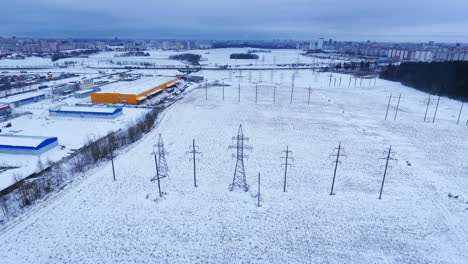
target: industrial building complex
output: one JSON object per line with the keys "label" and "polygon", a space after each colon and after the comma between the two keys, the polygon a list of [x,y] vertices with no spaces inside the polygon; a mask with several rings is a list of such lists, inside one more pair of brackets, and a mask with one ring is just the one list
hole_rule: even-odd
{"label": "industrial building complex", "polygon": [[57,108],[48,110],[51,116],[71,117],[90,118],[105,118],[110,119],[115,118],[123,113],[122,108],[100,107],[89,107],[67,106],[62,106]]}
{"label": "industrial building complex", "polygon": [[11,135],[0,135],[0,153],[16,154],[25,155],[39,155],[53,148],[58,145],[57,137],[45,137],[33,136]]}
{"label": "industrial building complex", "polygon": [[178,82],[179,79],[171,77],[161,77],[157,78],[142,78],[134,81],[114,83],[101,87],[103,91],[91,94],[91,101],[95,103],[117,103],[138,104],[147,98],[159,93]]}

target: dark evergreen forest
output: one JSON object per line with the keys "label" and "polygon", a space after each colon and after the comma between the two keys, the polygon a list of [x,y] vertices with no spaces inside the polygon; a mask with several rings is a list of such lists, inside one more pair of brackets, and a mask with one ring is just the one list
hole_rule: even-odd
{"label": "dark evergreen forest", "polygon": [[169,59],[175,60],[179,60],[186,61],[192,64],[193,65],[199,65],[199,62],[201,58],[201,55],[188,53],[183,53],[185,54],[181,54],[173,55],[169,56]]}
{"label": "dark evergreen forest", "polygon": [[453,62],[404,62],[399,65],[390,65],[382,70],[380,77],[387,80],[396,81],[400,82],[405,85],[430,93],[468,101],[468,61],[455,61]]}
{"label": "dark evergreen forest", "polygon": [[257,59],[259,58],[258,55],[250,53],[235,53],[230,55],[230,59]]}

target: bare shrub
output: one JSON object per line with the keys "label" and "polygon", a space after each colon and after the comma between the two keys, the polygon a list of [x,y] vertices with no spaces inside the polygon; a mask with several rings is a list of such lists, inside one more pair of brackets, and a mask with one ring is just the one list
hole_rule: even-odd
{"label": "bare shrub", "polygon": [[25,181],[19,174],[14,174],[15,183],[18,187],[18,191],[17,193],[18,197],[19,195],[20,207],[24,207],[30,205],[32,205],[31,204],[35,197],[35,193],[33,189],[32,190],[33,185],[29,182]]}
{"label": "bare shrub", "polygon": [[62,167],[63,166],[58,166],[54,168],[52,172],[52,176],[54,179],[57,186],[59,186],[63,183],[64,177],[64,171]]}
{"label": "bare shrub", "polygon": [[44,170],[44,168],[45,168],[43,163],[40,157],[39,156],[36,167],[37,168],[37,172],[40,172]]}
{"label": "bare shrub", "polygon": [[7,204],[8,198],[6,196],[2,196],[1,198],[0,196],[0,206],[4,215],[7,216],[7,215],[9,211],[8,202]]}
{"label": "bare shrub", "polygon": [[87,160],[85,156],[85,155],[80,153],[73,158],[71,160],[71,168],[72,172],[74,172],[81,173],[85,171],[87,164]]}
{"label": "bare shrub", "polygon": [[137,141],[138,139],[138,131],[136,127],[136,125],[132,124],[128,129],[128,131],[127,131],[129,143],[133,143]]}

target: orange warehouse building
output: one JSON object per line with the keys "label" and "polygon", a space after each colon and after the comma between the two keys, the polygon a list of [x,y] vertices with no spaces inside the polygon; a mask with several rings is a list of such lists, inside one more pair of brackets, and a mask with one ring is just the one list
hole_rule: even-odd
{"label": "orange warehouse building", "polygon": [[138,104],[147,98],[158,93],[179,81],[177,78],[165,77],[161,77],[157,78],[142,78],[134,81],[126,82],[119,82],[107,85],[101,87],[102,91],[91,94],[91,101],[94,103],[117,103]]}

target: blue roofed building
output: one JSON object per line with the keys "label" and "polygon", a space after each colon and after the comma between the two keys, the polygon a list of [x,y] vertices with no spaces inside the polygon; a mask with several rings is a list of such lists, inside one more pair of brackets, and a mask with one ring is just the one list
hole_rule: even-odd
{"label": "blue roofed building", "polygon": [[20,106],[25,104],[37,102],[46,98],[46,97],[45,93],[41,92],[30,92],[32,93],[28,93],[18,94],[14,95],[3,98],[0,99],[0,103],[3,104],[7,104],[11,106],[11,107],[15,107]]}
{"label": "blue roofed building", "polygon": [[45,152],[59,145],[57,137],[26,136],[24,135],[5,135],[0,135],[0,153],[10,154],[29,155],[40,155]]}
{"label": "blue roofed building", "polygon": [[61,106],[56,108],[50,109],[49,112],[51,116],[67,117],[90,118],[98,118],[111,119],[115,118],[123,114],[122,108],[106,107],[94,107],[72,106]]}

